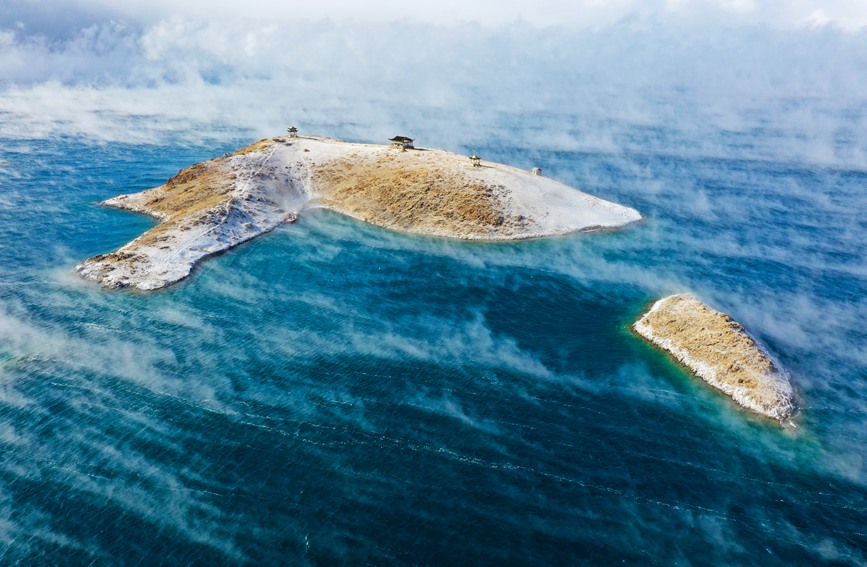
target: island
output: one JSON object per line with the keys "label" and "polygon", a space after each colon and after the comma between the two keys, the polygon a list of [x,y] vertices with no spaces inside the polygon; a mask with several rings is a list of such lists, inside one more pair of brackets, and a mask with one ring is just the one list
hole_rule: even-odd
{"label": "island", "polygon": [[707,383],[726,394],[743,407],[761,415],[782,421],[792,416],[796,409],[795,396],[787,375],[780,370],[743,327],[729,316],[708,306],[691,294],[678,294],[661,299],[632,326],[636,332],[653,344],[667,351]]}
{"label": "island", "polygon": [[185,278],[199,261],[293,221],[307,209],[324,207],[381,227],[413,234],[472,240],[515,240],[619,228],[642,219],[636,210],[591,196],[554,180],[502,164],[474,160],[442,150],[420,149],[404,143],[400,146],[352,143],[321,137],[293,135],[262,140],[236,152],[185,168],[161,186],[137,193],[117,196],[101,204],[143,213],[161,220],[159,224],[114,252],[93,256],[75,267],[82,276],[107,288],[127,287],[147,291],[165,287]]}

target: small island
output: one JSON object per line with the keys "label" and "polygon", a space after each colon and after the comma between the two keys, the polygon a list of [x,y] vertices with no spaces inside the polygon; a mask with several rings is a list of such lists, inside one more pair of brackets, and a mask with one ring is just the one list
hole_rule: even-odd
{"label": "small island", "polygon": [[75,267],[82,276],[107,288],[129,287],[145,291],[163,288],[187,277],[197,262],[276,228],[283,223],[295,221],[305,209],[324,207],[381,227],[418,235],[489,241],[515,240],[619,228],[642,219],[634,209],[596,198],[543,176],[501,164],[474,160],[446,151],[414,148],[410,138],[400,137],[401,147],[343,142],[334,139],[294,135],[262,140],[236,152],[185,168],[161,186],[138,193],[118,196],[102,204],[150,215],[162,222],[116,251],[91,257]]}
{"label": "small island", "polygon": [[796,409],[794,393],[788,378],[772,361],[743,327],[729,316],[711,308],[689,293],[662,298],[632,326],[635,331],[653,344],[667,351],[707,383],[728,395],[743,407],[759,414],[781,421],[791,417]]}

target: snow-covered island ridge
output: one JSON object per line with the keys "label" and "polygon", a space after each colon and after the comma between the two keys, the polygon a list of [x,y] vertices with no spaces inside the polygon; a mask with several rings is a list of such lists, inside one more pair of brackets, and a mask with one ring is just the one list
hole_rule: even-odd
{"label": "snow-covered island ridge", "polygon": [[440,150],[399,150],[388,146],[345,142],[321,137],[283,137],[263,140],[230,154],[185,168],[161,186],[138,193],[119,196],[105,201],[106,205],[144,213],[160,219],[161,223],[113,253],[96,255],[75,267],[82,276],[108,288],[132,287],[141,290],[159,289],[185,278],[197,262],[271,230],[285,222],[292,222],[307,208],[324,207],[382,227],[415,234],[477,240],[513,240],[618,228],[642,219],[636,210],[591,196],[545,177],[501,164],[485,162],[478,168],[467,157]]}

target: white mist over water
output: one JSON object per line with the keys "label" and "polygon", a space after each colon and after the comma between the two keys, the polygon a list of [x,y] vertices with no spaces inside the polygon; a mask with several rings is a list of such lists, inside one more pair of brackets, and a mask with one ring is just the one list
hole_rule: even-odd
{"label": "white mist over water", "polygon": [[[635,127],[650,129],[673,126],[685,138],[702,141],[679,150],[691,155],[776,159],[793,159],[822,166],[864,168],[867,161],[863,93],[867,88],[867,32],[863,31],[867,10],[842,3],[826,7],[826,24],[809,25],[810,3],[706,2],[671,2],[644,8],[636,2],[571,8],[578,20],[559,18],[560,26],[547,27],[531,17],[519,20],[528,7],[516,3],[495,12],[508,23],[475,15],[469,6],[465,22],[419,14],[401,17],[400,7],[366,7],[367,20],[346,19],[353,11],[330,11],[325,5],[310,13],[263,3],[240,18],[228,14],[227,4],[201,10],[194,4],[169,9],[165,4],[149,8],[147,17],[136,4],[107,11],[99,2],[80,2],[67,9],[79,15],[60,22],[17,2],[7,6],[0,24],[0,108],[3,137],[33,138],[77,134],[104,141],[156,142],[231,139],[243,132],[252,138],[280,134],[291,121],[307,132],[371,141],[409,130],[426,145],[458,149],[484,145],[498,126],[518,124],[522,141],[529,149],[618,152],[644,149],[653,139],[624,148],[624,133]],[[755,131],[767,132],[774,145],[755,145]],[[548,14],[543,5],[534,14]]]}
{"label": "white mist over water", "polygon": [[[229,3],[73,1],[55,4],[8,0],[0,5],[0,403],[0,557],[116,561],[161,557],[178,563],[289,559],[323,563],[426,557],[439,564],[477,542],[476,555],[561,564],[599,545],[646,554],[625,557],[632,561],[737,563],[835,560],[864,565],[865,440],[864,321],[867,142],[867,9],[860,2],[658,1],[416,4],[323,2],[296,6],[252,0],[241,15]],[[208,261],[186,282],[159,295],[104,293],[67,273],[81,258],[122,245],[151,222],[94,206],[100,199],[158,184],[180,168],[266,136],[281,134],[292,123],[304,132],[378,143],[397,133],[415,135],[423,146],[444,147],[527,168],[538,165],[552,178],[640,209],[647,221],[620,233],[494,246],[408,237],[318,210],[256,242]],[[805,403],[799,431],[790,435],[751,419],[627,334],[625,329],[648,299],[691,290],[736,318],[781,357]]]}

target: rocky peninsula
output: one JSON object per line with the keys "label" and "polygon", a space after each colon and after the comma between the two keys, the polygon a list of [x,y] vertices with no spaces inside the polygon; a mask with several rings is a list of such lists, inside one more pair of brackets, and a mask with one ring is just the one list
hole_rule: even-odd
{"label": "rocky peninsula", "polygon": [[417,149],[403,150],[383,145],[348,143],[328,138],[304,136],[266,139],[230,154],[185,168],[160,187],[108,199],[102,204],[147,214],[161,220],[160,224],[114,252],[91,257],[75,267],[82,276],[107,288],[160,289],[187,277],[197,262],[297,219],[307,208],[324,207],[382,227],[414,234],[473,240],[514,240],[618,228],[641,220],[641,215],[634,209],[593,197],[548,178],[505,165],[487,162],[474,164],[467,157],[440,150]]}
{"label": "rocky peninsula", "polygon": [[791,417],[796,409],[793,389],[787,377],[772,361],[743,327],[729,316],[711,308],[690,294],[668,296],[656,302],[649,311],[632,326],[638,334],[671,354],[707,383],[730,396],[740,405],[754,412],[781,421]]}

